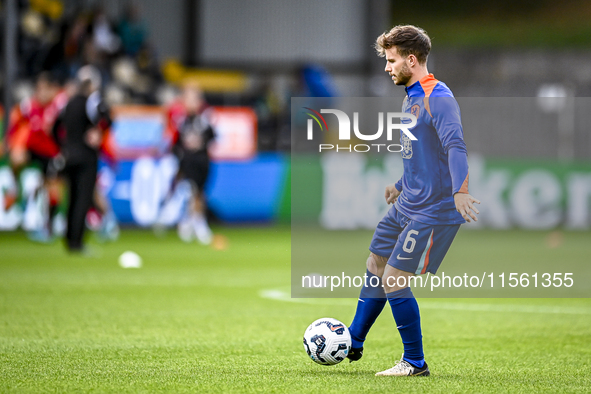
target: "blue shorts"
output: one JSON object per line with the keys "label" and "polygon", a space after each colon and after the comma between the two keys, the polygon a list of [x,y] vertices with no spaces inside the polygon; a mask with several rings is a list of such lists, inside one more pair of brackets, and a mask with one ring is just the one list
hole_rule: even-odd
{"label": "blue shorts", "polygon": [[388,264],[400,270],[417,274],[423,274],[429,272],[435,275],[461,224],[449,225],[429,225],[412,220],[399,212],[393,205],[386,215],[379,223],[373,236],[369,250],[376,255],[389,258]]}

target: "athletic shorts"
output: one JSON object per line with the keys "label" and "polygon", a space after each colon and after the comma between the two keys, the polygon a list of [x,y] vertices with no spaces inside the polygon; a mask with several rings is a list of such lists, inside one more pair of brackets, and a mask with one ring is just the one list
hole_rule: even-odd
{"label": "athletic shorts", "polygon": [[180,160],[179,167],[180,176],[190,181],[199,191],[203,191],[209,172],[209,167],[210,161],[206,152],[185,152]]}
{"label": "athletic shorts", "polygon": [[398,211],[394,205],[388,212],[378,224],[372,239],[369,250],[376,255],[388,258],[388,264],[400,270],[417,274],[436,273],[456,234],[461,224],[447,225],[431,225],[418,222],[410,219]]}
{"label": "athletic shorts", "polygon": [[35,152],[29,151],[30,155],[30,161],[34,163],[38,163],[44,176],[49,174],[49,167],[51,160],[50,158],[36,154]]}

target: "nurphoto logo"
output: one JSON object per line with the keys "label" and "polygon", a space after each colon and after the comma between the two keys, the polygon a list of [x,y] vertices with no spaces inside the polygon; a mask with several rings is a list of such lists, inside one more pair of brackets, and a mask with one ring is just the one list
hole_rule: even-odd
{"label": "nurphoto logo", "polygon": [[[351,121],[349,116],[343,111],[335,109],[320,109],[320,112],[308,107],[303,108],[311,112],[306,112],[310,117],[307,121],[307,140],[314,140],[314,124],[315,122],[323,133],[329,131],[328,126],[323,114],[331,114],[335,115],[338,123],[338,139],[341,141],[350,141],[352,136],[351,129],[353,129],[353,133],[356,138],[363,141],[375,141],[381,138],[384,132],[384,123],[386,123],[386,137],[387,141],[392,141],[394,137],[394,130],[402,131],[404,140],[409,142],[418,140],[409,129],[413,128],[417,123],[417,117],[413,114],[401,112],[387,112],[384,117],[384,112],[378,112],[378,131],[372,134],[366,134],[361,132],[359,126],[359,112],[353,112],[353,128],[351,128]],[[345,145],[322,143],[319,146],[319,152],[328,151],[368,152],[374,150],[378,152],[382,149],[392,152],[402,152],[405,148],[400,144],[353,144]],[[394,123],[394,119],[400,119],[401,123]]]}

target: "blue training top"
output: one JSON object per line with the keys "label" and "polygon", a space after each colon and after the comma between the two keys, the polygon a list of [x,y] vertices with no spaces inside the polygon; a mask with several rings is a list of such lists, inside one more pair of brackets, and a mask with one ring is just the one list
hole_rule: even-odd
{"label": "blue training top", "polygon": [[[417,125],[409,130],[418,140],[412,140],[401,131],[402,154],[404,171],[402,177],[396,184],[396,188],[402,191],[396,203],[397,210],[411,219],[425,224],[440,225],[466,223],[460,213],[456,211],[453,195],[457,193],[468,193],[468,173],[467,152],[463,137],[460,109],[450,89],[443,83],[434,78],[433,74],[429,74],[410,86],[406,87],[407,96],[404,101],[402,111],[417,116]],[[410,118],[404,118],[401,123],[411,123]]]}

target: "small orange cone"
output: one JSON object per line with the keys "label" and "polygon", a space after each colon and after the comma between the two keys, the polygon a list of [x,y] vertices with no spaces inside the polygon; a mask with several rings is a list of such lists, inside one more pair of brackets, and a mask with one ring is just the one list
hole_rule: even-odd
{"label": "small orange cone", "polygon": [[211,245],[213,249],[221,251],[223,250],[227,250],[229,246],[228,238],[226,236],[219,234],[214,234],[213,239]]}

